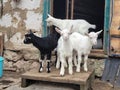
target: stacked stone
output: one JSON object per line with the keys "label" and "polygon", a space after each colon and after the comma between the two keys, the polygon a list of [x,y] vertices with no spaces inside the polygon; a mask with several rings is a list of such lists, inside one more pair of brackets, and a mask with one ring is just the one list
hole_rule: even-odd
{"label": "stacked stone", "polygon": [[25,50],[17,51],[5,50],[4,53],[4,59],[5,57],[4,64],[4,70],[8,70],[18,72],[23,72],[33,69],[37,67],[39,67],[38,58],[39,60],[39,52],[36,50],[32,51],[34,50],[29,51],[31,50]]}

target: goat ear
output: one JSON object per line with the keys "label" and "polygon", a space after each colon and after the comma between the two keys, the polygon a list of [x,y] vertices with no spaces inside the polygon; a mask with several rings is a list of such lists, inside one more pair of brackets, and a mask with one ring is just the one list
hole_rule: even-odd
{"label": "goat ear", "polygon": [[52,17],[49,13],[48,16],[48,17]]}
{"label": "goat ear", "polygon": [[70,34],[72,34],[73,26],[73,24],[70,29],[69,35]]}
{"label": "goat ear", "polygon": [[55,29],[56,31],[57,32],[61,35],[62,34],[60,29],[56,27]]}
{"label": "goat ear", "polygon": [[99,34],[98,35],[104,30],[101,30],[95,33]]}
{"label": "goat ear", "polygon": [[84,34],[89,37],[89,34],[87,33]]}

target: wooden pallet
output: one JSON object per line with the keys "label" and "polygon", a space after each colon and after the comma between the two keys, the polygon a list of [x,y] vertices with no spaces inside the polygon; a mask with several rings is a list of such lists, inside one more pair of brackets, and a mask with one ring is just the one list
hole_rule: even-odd
{"label": "wooden pallet", "polygon": [[75,73],[72,75],[68,75],[68,73],[66,73],[64,77],[61,77],[59,74],[59,70],[58,70],[54,68],[52,68],[52,72],[50,73],[48,73],[44,72],[40,73],[36,71],[30,71],[25,73],[21,75],[22,79],[20,80],[22,80],[21,85],[23,87],[27,87],[30,83],[31,80],[40,81],[54,82],[61,83],[73,84],[80,85],[80,90],[90,90],[92,81],[94,80],[94,71],[90,71],[86,72],[81,71],[80,73]]}

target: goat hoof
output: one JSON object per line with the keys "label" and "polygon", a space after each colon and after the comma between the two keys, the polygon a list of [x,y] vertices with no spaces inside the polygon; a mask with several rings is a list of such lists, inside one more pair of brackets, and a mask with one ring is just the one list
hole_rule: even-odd
{"label": "goat hoof", "polygon": [[60,76],[63,77],[64,75],[65,74],[62,75],[61,73]]}
{"label": "goat hoof", "polygon": [[52,71],[47,71],[47,73],[50,73]]}
{"label": "goat hoof", "polygon": [[38,72],[40,73],[43,72],[39,70]]}
{"label": "goat hoof", "polygon": [[60,73],[60,76],[64,76],[64,73]]}
{"label": "goat hoof", "polygon": [[51,70],[50,68],[46,68],[48,74],[49,72],[50,74]]}
{"label": "goat hoof", "polygon": [[74,72],[69,72],[70,75],[74,74],[72,73]]}
{"label": "goat hoof", "polygon": [[84,69],[85,72],[89,71],[87,70],[89,69]]}
{"label": "goat hoof", "polygon": [[41,68],[40,67],[39,72],[42,72],[43,70],[43,68]]}
{"label": "goat hoof", "polygon": [[56,65],[56,69],[59,69],[60,67]]}
{"label": "goat hoof", "polygon": [[80,72],[80,70],[76,70],[76,72]]}

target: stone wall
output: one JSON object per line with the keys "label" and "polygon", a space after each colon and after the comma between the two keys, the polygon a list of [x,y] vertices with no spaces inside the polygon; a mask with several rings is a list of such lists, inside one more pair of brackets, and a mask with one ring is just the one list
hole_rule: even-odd
{"label": "stone wall", "polygon": [[25,45],[23,42],[24,38],[24,34],[30,29],[31,29],[34,31],[36,31],[36,35],[37,35],[41,37],[42,29],[42,14],[43,0],[3,0],[3,14],[1,18],[0,19],[0,32],[3,32],[4,34],[4,55],[3,55],[5,59],[4,62],[4,69],[18,71],[25,71],[31,68],[32,68],[38,64],[39,55],[39,51],[31,45]]}
{"label": "stone wall", "polygon": [[[14,48],[15,48],[19,49],[19,45],[23,45],[24,34],[30,29],[31,29],[37,32],[38,35],[41,36],[42,30],[42,8],[43,0],[18,0],[20,2],[16,2],[17,0],[3,0],[3,14],[1,18],[0,19],[0,31],[4,33],[5,35],[5,49],[10,49],[14,50]],[[17,46],[18,44],[18,48]]]}

